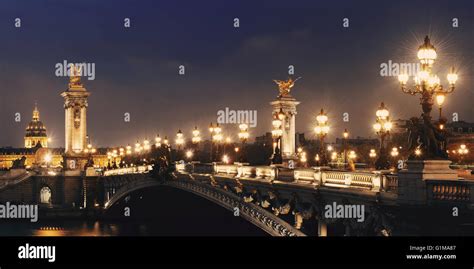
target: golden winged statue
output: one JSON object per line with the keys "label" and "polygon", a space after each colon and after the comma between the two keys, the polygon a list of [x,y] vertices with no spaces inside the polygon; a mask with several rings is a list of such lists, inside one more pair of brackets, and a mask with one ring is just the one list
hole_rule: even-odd
{"label": "golden winged statue", "polygon": [[292,87],[293,87],[295,82],[301,78],[302,77],[299,77],[295,79],[289,78],[289,79],[285,81],[279,80],[274,80],[274,82],[278,85],[279,89],[279,93],[278,98],[289,95],[290,92]]}
{"label": "golden winged statue", "polygon": [[72,65],[70,71],[70,76],[69,87],[82,87],[81,79],[82,71],[82,66],[80,66]]}

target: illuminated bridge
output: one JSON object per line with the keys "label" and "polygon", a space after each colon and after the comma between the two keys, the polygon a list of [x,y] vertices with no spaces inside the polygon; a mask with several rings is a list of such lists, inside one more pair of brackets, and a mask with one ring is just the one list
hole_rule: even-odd
{"label": "illuminated bridge", "polygon": [[[435,220],[449,217],[454,206],[465,217],[451,218],[454,222],[448,225],[469,225],[472,220],[472,204],[474,200],[474,182],[459,180],[455,181],[425,180],[423,186],[415,186],[413,182],[400,180],[397,175],[378,172],[347,172],[314,168],[299,168],[291,169],[274,166],[259,166],[188,163],[183,162],[176,165],[176,169],[169,180],[157,179],[151,176],[151,166],[131,167],[106,171],[100,179],[104,184],[105,197],[104,204],[105,211],[136,190],[154,186],[168,186],[187,191],[209,200],[235,213],[273,236],[293,236],[316,235],[323,236],[335,234],[346,235],[401,235],[419,232],[425,221],[428,225]],[[359,206],[364,206],[364,218],[362,222],[354,217],[328,216],[329,207],[338,205],[345,210],[351,210]],[[413,223],[417,223],[416,227],[412,227]]]}

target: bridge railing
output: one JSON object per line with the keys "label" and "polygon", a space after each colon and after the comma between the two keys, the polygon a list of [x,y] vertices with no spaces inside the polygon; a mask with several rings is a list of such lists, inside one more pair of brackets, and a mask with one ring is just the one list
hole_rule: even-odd
{"label": "bridge railing", "polygon": [[353,172],[345,171],[323,170],[316,168],[298,168],[292,169],[273,166],[251,166],[239,164],[221,164],[181,163],[176,166],[177,171],[180,172],[206,174],[212,174],[243,179],[269,180],[273,180],[285,182],[312,184],[322,186],[344,188],[355,188],[376,191],[396,192],[398,187],[398,176],[389,174],[383,174],[379,172]]}
{"label": "bridge railing", "polygon": [[129,174],[146,173],[153,169],[152,165],[143,165],[141,166],[137,166],[120,168],[104,171],[104,176],[122,175]]}
{"label": "bridge railing", "polygon": [[15,185],[22,182],[23,181],[36,174],[36,173],[32,171],[20,170],[16,171],[12,172],[14,173],[10,173],[1,178],[0,179],[0,189],[4,188],[11,185]]}
{"label": "bridge railing", "polygon": [[453,202],[474,202],[474,181],[454,180],[449,181],[443,180],[427,180],[427,196],[428,200],[442,201]]}

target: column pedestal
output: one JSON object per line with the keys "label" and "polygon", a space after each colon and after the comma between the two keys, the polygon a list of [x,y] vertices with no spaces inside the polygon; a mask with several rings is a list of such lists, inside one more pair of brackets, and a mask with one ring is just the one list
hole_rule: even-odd
{"label": "column pedestal", "polygon": [[457,172],[449,168],[451,161],[447,160],[409,160],[407,163],[407,168],[398,172],[398,198],[399,202],[404,204],[419,205],[427,204],[427,193],[426,180],[458,180]]}

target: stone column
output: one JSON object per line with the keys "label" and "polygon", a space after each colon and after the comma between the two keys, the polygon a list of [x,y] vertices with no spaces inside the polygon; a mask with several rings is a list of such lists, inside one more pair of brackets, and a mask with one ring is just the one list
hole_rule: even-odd
{"label": "stone column", "polygon": [[[65,152],[64,159],[66,164],[64,176],[80,176],[87,161],[88,156],[82,151],[85,149],[87,142],[87,99],[90,94],[83,86],[81,83],[70,84],[70,87],[60,95],[64,97],[65,119]],[[80,120],[76,123],[76,119]]]}
{"label": "stone column", "polygon": [[295,100],[296,99],[289,95],[285,95],[287,96],[280,97],[276,100],[270,103],[272,105],[273,109],[272,113],[276,113],[283,112],[285,116],[282,122],[282,127],[283,132],[281,140],[281,150],[283,161],[283,165],[288,166],[288,160],[297,160],[298,158],[296,154],[295,131],[295,125],[296,121],[295,118],[297,113],[296,106],[301,103]]}

